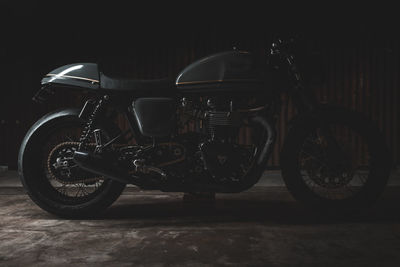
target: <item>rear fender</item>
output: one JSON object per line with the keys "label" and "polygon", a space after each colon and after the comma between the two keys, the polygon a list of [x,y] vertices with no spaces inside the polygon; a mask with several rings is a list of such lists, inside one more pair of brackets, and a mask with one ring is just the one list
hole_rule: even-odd
{"label": "rear fender", "polygon": [[41,118],[29,129],[22,142],[20,148],[18,158],[18,171],[20,176],[24,175],[23,174],[24,159],[28,153],[26,153],[29,148],[31,144],[35,142],[35,137],[39,135],[41,131],[45,129],[48,124],[56,120],[66,120],[64,119],[73,120],[79,120],[78,116],[80,111],[77,109],[64,109],[62,110],[54,111],[54,112],[47,114]]}
{"label": "rear fender", "polygon": [[[47,114],[41,118],[29,129],[22,142],[20,148],[18,158],[18,171],[20,175],[23,175],[24,159],[30,153],[27,153],[32,144],[34,144],[37,139],[44,131],[48,131],[53,123],[60,120],[67,121],[80,121],[85,122],[79,118],[80,110],[73,108],[69,108],[55,111]],[[101,128],[104,128],[112,137],[116,136],[121,133],[121,129],[111,121],[107,119],[102,121]]]}

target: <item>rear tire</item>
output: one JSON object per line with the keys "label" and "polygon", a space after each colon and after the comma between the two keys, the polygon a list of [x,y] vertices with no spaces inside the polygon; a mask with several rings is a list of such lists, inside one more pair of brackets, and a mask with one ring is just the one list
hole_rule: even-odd
{"label": "rear tire", "polygon": [[[376,201],[383,191],[386,185],[390,174],[391,166],[391,159],[390,154],[386,146],[382,135],[369,121],[359,114],[355,112],[339,109],[334,109],[325,109],[313,114],[307,114],[296,120],[289,132],[284,144],[281,155],[281,161],[282,175],[285,183],[288,189],[295,198],[307,206],[321,213],[335,215],[348,215],[359,212],[368,208]],[[310,186],[311,182],[307,182],[305,176],[309,175],[311,178],[310,171],[302,171],[304,161],[300,162],[306,140],[311,135],[315,134],[320,127],[325,127],[327,125],[337,125],[348,128],[359,135],[368,148],[369,159],[368,162],[369,166],[368,173],[365,183],[357,187],[352,185],[357,184],[354,182],[356,171],[353,172],[353,177],[348,181],[341,184],[330,186],[326,185],[326,195],[318,193],[315,187]],[[332,199],[329,192],[335,191],[333,195],[342,188],[346,191],[348,188],[357,189],[352,195],[339,199]],[[339,174],[338,177],[347,177],[347,174]],[[350,136],[349,132],[345,132],[342,136]],[[316,177],[320,177],[321,166],[318,172]],[[340,178],[326,178],[327,180]]]}
{"label": "rear tire", "polygon": [[[82,129],[84,123],[75,115],[68,115],[54,118],[41,126],[31,135],[25,146],[20,152],[19,174],[23,185],[30,198],[40,207],[48,212],[64,218],[78,218],[95,216],[112,204],[120,196],[126,185],[109,179],[98,180],[102,183],[88,194],[77,197],[70,196],[60,193],[61,191],[54,187],[49,180],[48,170],[43,162],[48,158],[48,152],[51,147],[57,145],[57,141],[53,144],[48,144],[50,139],[54,137],[56,133],[68,132],[67,129]],[[80,183],[82,184],[89,187],[89,183]],[[77,142],[76,137],[72,141]],[[60,140],[60,142],[65,141],[69,140]],[[79,137],[79,131],[76,135]]]}

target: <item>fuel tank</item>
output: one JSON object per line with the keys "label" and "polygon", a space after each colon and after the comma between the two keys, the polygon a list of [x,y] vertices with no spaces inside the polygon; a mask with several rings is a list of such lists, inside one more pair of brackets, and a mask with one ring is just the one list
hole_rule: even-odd
{"label": "fuel tank", "polygon": [[191,93],[234,92],[248,92],[265,90],[265,78],[266,72],[262,62],[258,60],[249,52],[233,50],[219,53],[198,60],[186,67],[178,76],[176,80],[176,87],[183,92]]}

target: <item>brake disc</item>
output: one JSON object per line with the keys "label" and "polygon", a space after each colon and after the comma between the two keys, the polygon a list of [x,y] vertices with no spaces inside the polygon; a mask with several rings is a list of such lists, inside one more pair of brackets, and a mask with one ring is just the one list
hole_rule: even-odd
{"label": "brake disc", "polygon": [[330,170],[327,166],[327,164],[322,164],[322,162],[317,162],[313,157],[309,157],[303,161],[302,166],[306,170],[308,175],[313,182],[322,187],[327,188],[339,188],[348,184],[352,180],[354,172],[344,167],[334,171]]}

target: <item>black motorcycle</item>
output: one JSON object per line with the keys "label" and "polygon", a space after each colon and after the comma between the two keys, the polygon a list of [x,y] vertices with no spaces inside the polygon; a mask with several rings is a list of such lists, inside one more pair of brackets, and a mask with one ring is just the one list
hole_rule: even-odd
{"label": "black motorcycle", "polygon": [[[290,93],[298,113],[291,123],[281,154],[282,174],[287,187],[296,199],[319,211],[346,214],[367,208],[376,201],[386,185],[391,165],[390,155],[381,134],[369,121],[356,112],[318,104],[315,97],[303,84],[288,43],[277,39],[266,55],[256,56],[246,51],[234,50],[215,54],[199,60],[186,67],[175,80],[142,80],[118,79],[103,72],[96,63],[84,63],[65,65],[52,71],[43,78],[41,90],[35,95],[34,100],[41,102],[61,88],[80,90],[86,97],[82,109],[63,109],[47,114],[35,123],[25,137],[20,148],[18,166],[22,182],[32,200],[46,211],[64,217],[93,216],[112,204],[120,195],[128,183],[144,189],[171,192],[189,192],[233,193],[245,191],[256,184],[265,170],[275,142],[275,125],[280,109],[280,99],[283,92]],[[129,129],[122,129],[116,120],[124,115],[129,124]]]}

